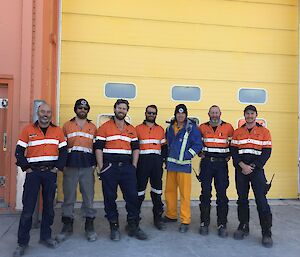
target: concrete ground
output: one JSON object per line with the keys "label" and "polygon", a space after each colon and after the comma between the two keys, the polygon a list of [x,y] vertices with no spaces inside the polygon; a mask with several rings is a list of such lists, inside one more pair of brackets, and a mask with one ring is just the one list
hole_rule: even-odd
{"label": "concrete ground", "polygon": [[[272,228],[274,244],[273,248],[268,249],[261,246],[261,235],[257,212],[255,205],[251,201],[250,235],[245,239],[241,241],[237,241],[232,238],[233,233],[238,224],[236,210],[236,206],[234,201],[230,202],[228,221],[229,238],[223,239],[218,237],[216,227],[216,211],[215,206],[212,208],[210,232],[209,236],[202,236],[198,233],[199,225],[199,210],[197,202],[192,202],[192,220],[189,231],[185,234],[178,233],[178,229],[179,223],[167,224],[167,230],[161,232],[154,228],[152,224],[152,216],[151,203],[147,202],[143,205],[141,227],[149,235],[149,239],[145,241],[141,241],[127,236],[124,230],[126,215],[123,201],[118,203],[119,207],[122,238],[120,242],[114,242],[109,239],[109,227],[107,222],[104,217],[104,210],[102,204],[97,204],[96,230],[99,236],[97,241],[92,243],[86,241],[84,237],[84,221],[80,216],[80,210],[76,209],[76,217],[74,233],[70,239],[64,242],[56,249],[48,249],[38,243],[39,237],[39,230],[34,228],[31,232],[31,240],[25,256],[32,257],[55,257],[59,256],[68,257],[115,257],[119,256],[124,257],[152,257],[156,256],[163,257],[215,257],[219,256],[230,257],[300,257],[300,201],[296,200],[274,200],[269,202],[273,213],[273,228]],[[0,257],[11,257],[16,246],[19,217],[19,214],[0,214]],[[61,228],[60,217],[60,208],[56,208],[56,213],[55,222],[53,228],[54,235],[59,232]]]}

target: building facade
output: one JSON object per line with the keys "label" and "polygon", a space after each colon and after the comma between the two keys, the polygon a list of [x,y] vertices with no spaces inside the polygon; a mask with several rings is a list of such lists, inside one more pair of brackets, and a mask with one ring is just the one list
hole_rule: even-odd
{"label": "building facade", "polygon": [[[0,73],[13,80],[13,92],[8,95],[9,102],[14,101],[13,105],[8,104],[11,126],[8,168],[10,186],[8,190],[11,196],[4,199],[11,207],[16,205],[12,200],[18,190],[14,162],[13,151],[19,129],[32,118],[32,102],[37,99],[45,99],[55,107],[57,121],[61,125],[73,116],[73,105],[76,99],[84,97],[88,100],[91,106],[90,118],[98,125],[114,113],[112,107],[116,99],[120,97],[129,99],[131,105],[129,115],[133,126],[143,121],[145,105],[154,103],[159,107],[158,122],[166,128],[166,122],[172,118],[175,105],[185,103],[189,110],[189,116],[200,123],[208,120],[207,109],[214,104],[221,106],[223,119],[233,124],[235,128],[242,122],[244,106],[251,103],[257,105],[260,121],[271,130],[273,142],[273,154],[265,169],[268,178],[276,174],[269,198],[298,198],[298,64],[299,60],[298,29],[298,0],[251,0],[247,1],[205,0],[148,1],[140,0],[100,0],[23,1],[23,6],[16,0],[5,3],[8,9],[0,19],[6,29],[0,32],[8,36],[0,45],[0,57],[11,65],[0,62]],[[235,199],[234,171],[231,164],[229,198]],[[195,178],[193,184],[192,199],[198,199],[201,187]],[[96,200],[102,200],[100,186],[96,183]],[[59,181],[58,199],[62,201],[61,175]],[[9,11],[19,9],[18,15],[10,16]],[[198,171],[199,159],[193,161],[194,168]]]}

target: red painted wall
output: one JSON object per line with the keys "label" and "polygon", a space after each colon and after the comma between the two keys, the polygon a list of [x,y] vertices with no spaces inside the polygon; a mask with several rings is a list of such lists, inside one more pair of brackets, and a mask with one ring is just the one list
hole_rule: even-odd
{"label": "red painted wall", "polygon": [[9,135],[10,169],[9,192],[5,200],[11,208],[15,208],[16,192],[16,169],[14,155],[15,146],[20,129],[26,124],[31,121],[33,100],[38,99],[44,99],[52,105],[55,117],[56,92],[57,46],[53,38],[57,38],[57,32],[58,10],[59,0],[0,0],[0,79],[10,81],[9,86],[9,110],[8,119],[11,123]]}

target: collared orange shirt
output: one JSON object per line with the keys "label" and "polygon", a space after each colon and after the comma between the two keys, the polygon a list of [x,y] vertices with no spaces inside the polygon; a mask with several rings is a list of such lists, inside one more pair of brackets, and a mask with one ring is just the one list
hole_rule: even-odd
{"label": "collared orange shirt", "polygon": [[213,128],[210,124],[209,122],[204,123],[199,126],[199,129],[202,135],[203,146],[202,151],[205,155],[207,157],[225,157],[229,155],[230,155],[230,148],[229,150],[230,141],[232,138],[233,132],[234,130],[231,124],[222,121],[222,123],[221,124],[217,126],[215,130]]}
{"label": "collared orange shirt", "polygon": [[161,155],[161,146],[166,143],[164,129],[160,126],[156,124],[155,123],[152,127],[146,126],[145,122],[135,127],[136,128],[137,136],[139,140],[140,150],[140,154],[152,154],[152,153]]}
{"label": "collared orange shirt", "polygon": [[67,166],[76,167],[89,167],[95,165],[95,159],[93,149],[93,145],[95,138],[97,129],[95,125],[91,121],[87,121],[82,128],[77,124],[75,118],[74,118],[64,124],[63,129],[67,142],[68,157],[67,162]]}

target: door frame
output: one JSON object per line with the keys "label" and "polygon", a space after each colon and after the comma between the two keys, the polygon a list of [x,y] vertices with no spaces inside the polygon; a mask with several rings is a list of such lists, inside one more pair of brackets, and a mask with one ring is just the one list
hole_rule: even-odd
{"label": "door frame", "polygon": [[7,84],[8,94],[8,102],[7,125],[7,149],[6,168],[5,172],[6,182],[6,188],[4,192],[4,202],[8,205],[10,209],[13,209],[15,205],[16,193],[16,167],[12,159],[14,155],[14,147],[12,135],[13,114],[13,109],[17,107],[13,105],[13,76],[9,75],[4,75],[0,74],[0,84]]}

